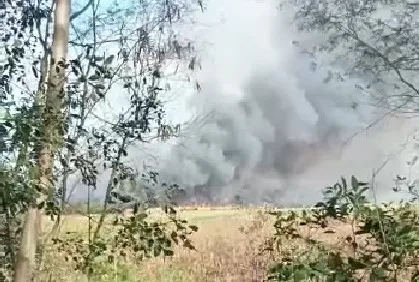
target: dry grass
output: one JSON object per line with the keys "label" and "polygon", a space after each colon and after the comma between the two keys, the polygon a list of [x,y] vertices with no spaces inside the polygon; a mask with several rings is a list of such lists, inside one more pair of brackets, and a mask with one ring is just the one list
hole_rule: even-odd
{"label": "dry grass", "polygon": [[[167,258],[157,258],[148,260],[138,265],[120,261],[111,265],[103,263],[103,274],[93,281],[146,281],[155,282],[206,281],[210,282],[217,281],[263,281],[265,277],[268,263],[275,258],[267,252],[260,253],[265,241],[273,235],[273,218],[256,209],[184,209],[179,215],[199,227],[199,231],[193,235],[192,239],[197,251],[192,251],[181,248],[175,249],[175,257]],[[43,281],[84,281],[83,277],[74,272],[59,254],[47,250],[44,258],[45,264],[41,275]],[[87,238],[87,218],[82,216],[66,216],[60,233],[69,236],[73,234]],[[315,230],[304,230],[315,237],[324,236],[320,238],[329,244],[341,248],[346,246],[337,246],[338,242],[343,242],[338,237],[344,238],[350,231],[350,226],[336,226],[337,234],[327,235]],[[44,229],[47,234],[51,226],[51,222],[46,221]],[[158,213],[154,211],[152,216],[158,216]],[[104,230],[106,233],[106,228],[112,228],[107,225]]]}

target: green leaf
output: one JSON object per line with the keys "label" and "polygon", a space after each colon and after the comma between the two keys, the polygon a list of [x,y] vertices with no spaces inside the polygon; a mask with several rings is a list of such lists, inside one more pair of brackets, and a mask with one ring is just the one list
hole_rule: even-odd
{"label": "green leaf", "polygon": [[293,281],[299,282],[302,281],[306,281],[306,280],[310,274],[311,270],[306,268],[303,265],[302,267],[298,267],[298,268],[294,270],[293,279]]}
{"label": "green leaf", "polygon": [[106,89],[106,86],[104,84],[98,83],[94,85],[94,88],[97,89],[102,89],[100,90]]}
{"label": "green leaf", "polygon": [[363,193],[369,190],[369,187],[365,186],[363,187],[358,191],[358,195],[360,196],[364,194]]}
{"label": "green leaf", "polygon": [[160,245],[155,245],[154,248],[153,253],[155,257],[161,256],[160,255],[162,251],[162,246]]}
{"label": "green leaf", "polygon": [[387,276],[385,270],[381,268],[375,268],[377,269],[373,269],[372,273],[372,277],[373,277],[379,280],[380,279],[386,278]]}
{"label": "green leaf", "polygon": [[196,248],[194,247],[189,239],[185,239],[184,242],[183,246],[191,250],[196,250]]}
{"label": "green leaf", "polygon": [[115,56],[114,55],[110,55],[110,56],[106,58],[104,63],[106,64],[104,65],[108,65],[112,64],[113,61]]}
{"label": "green leaf", "polygon": [[341,179],[342,183],[342,187],[345,192],[347,189],[347,183],[346,179],[342,177]]}
{"label": "green leaf", "polygon": [[173,250],[168,249],[164,249],[163,253],[164,251],[164,256],[173,256],[174,254]]}
{"label": "green leaf", "polygon": [[353,190],[357,191],[358,187],[359,189],[359,184],[358,179],[354,176],[352,176],[351,179],[351,185],[353,189]]}
{"label": "green leaf", "polygon": [[114,263],[114,256],[113,255],[109,255],[108,258],[108,263]]}
{"label": "green leaf", "polygon": [[197,232],[198,231],[198,227],[194,225],[190,225],[189,227],[193,232]]}
{"label": "green leaf", "polygon": [[348,258],[348,263],[350,264],[351,268],[355,270],[362,269],[366,269],[367,267],[367,265],[366,264],[351,257]]}
{"label": "green leaf", "polygon": [[88,79],[92,81],[95,81],[100,79],[100,76],[99,76],[95,74],[95,75],[90,76]]}

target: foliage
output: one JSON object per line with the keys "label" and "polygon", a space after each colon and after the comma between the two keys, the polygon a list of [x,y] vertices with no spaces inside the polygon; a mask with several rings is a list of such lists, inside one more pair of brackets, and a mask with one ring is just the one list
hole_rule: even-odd
{"label": "foliage", "polygon": [[417,33],[418,19],[417,15],[419,6],[411,1],[389,1],[375,0],[369,1],[321,0],[281,0],[283,7],[292,7],[294,13],[293,24],[297,26],[299,31],[318,35],[314,44],[304,44],[308,42],[294,42],[306,53],[311,54],[313,71],[318,69],[319,61],[325,58],[325,54],[331,54],[329,61],[332,65],[324,81],[327,82],[333,79],[343,81],[353,77],[357,81],[356,88],[366,95],[370,96],[378,107],[401,113],[414,113],[417,109],[417,102],[418,86],[415,78],[418,70],[417,48],[419,38]]}
{"label": "foliage", "polygon": [[[290,238],[307,245],[309,250],[294,249],[282,252],[282,261],[275,264],[270,271],[272,280],[282,281],[295,280],[300,281],[312,279],[331,281],[418,281],[418,262],[416,258],[419,245],[418,212],[415,206],[418,199],[417,181],[398,176],[395,191],[403,190],[413,196],[412,201],[402,202],[397,206],[390,204],[379,206],[375,203],[368,203],[366,192],[376,193],[367,183],[361,183],[354,176],[348,184],[346,179],[324,190],[324,199],[312,213],[305,212],[302,216],[292,212],[288,214],[275,213],[277,220],[275,226],[277,233],[272,248],[281,249]],[[391,1],[374,0],[370,1],[318,0],[281,0],[281,8],[292,9],[293,19],[292,24],[303,34],[316,37],[314,41],[293,41],[294,45],[311,58],[313,71],[326,70],[325,84],[334,79],[343,82],[351,79],[356,82],[355,86],[364,99],[366,95],[378,108],[387,110],[383,117],[393,113],[416,114],[418,109],[417,96],[419,92],[416,79],[418,68],[418,4],[411,1]],[[331,224],[349,224],[352,229],[351,235],[343,239],[340,244],[350,249],[338,251],[332,246],[303,232],[301,227],[317,228],[332,234]],[[417,160],[416,155],[410,164],[412,167]],[[359,104],[355,102],[352,106],[355,110]],[[325,61],[329,68],[324,66]]]}
{"label": "foliage", "polygon": [[[171,125],[165,118],[163,93],[170,92],[170,75],[164,73],[166,65],[174,62],[190,71],[194,70],[197,59],[191,42],[187,41],[172,27],[191,11],[192,4],[187,1],[129,1],[127,8],[115,2],[104,10],[99,1],[89,0],[71,14],[70,59],[65,62],[54,62],[50,55],[51,27],[53,22],[54,0],[22,0],[18,1],[0,1],[0,18],[2,29],[0,48],[0,110],[5,109],[7,115],[2,118],[0,126],[0,155],[2,163],[0,170],[0,196],[4,214],[14,220],[25,214],[26,209],[42,196],[46,200],[36,205],[55,220],[57,229],[60,223],[60,216],[70,197],[69,185],[71,176],[79,179],[89,199],[91,191],[97,188],[97,179],[106,172],[110,173],[105,199],[100,210],[101,217],[93,234],[90,207],[88,208],[89,224],[89,240],[81,249],[87,250],[87,262],[99,255],[97,248],[118,240],[103,242],[101,230],[110,203],[121,198],[127,198],[133,203],[142,203],[146,200],[139,197],[140,180],[144,180],[143,175],[154,175],[155,179],[157,174],[146,169],[142,172],[127,162],[131,148],[153,140],[164,141],[178,133],[180,125]],[[61,93],[65,99],[62,111],[64,115],[56,121],[59,126],[48,128],[45,103],[49,70],[57,63],[65,68],[66,84]],[[54,165],[52,169],[51,189],[42,192],[35,181],[38,170],[38,157],[44,141],[43,134],[49,130],[54,131],[55,138],[52,142]],[[163,230],[168,223],[162,224],[145,220],[123,219],[115,228],[119,227],[125,240],[132,239],[143,231],[142,240],[155,239],[160,240],[167,239],[164,234],[156,235],[157,229]],[[100,117],[101,106],[116,93],[118,101],[128,106],[114,111],[116,118],[104,119]],[[183,226],[186,222],[171,217],[169,221],[176,229],[188,249],[193,247],[187,237],[191,233]],[[135,197],[129,197],[122,187],[128,180]],[[63,240],[63,244],[74,247],[81,238],[72,242]],[[171,248],[161,249],[164,255],[171,254]],[[166,188],[168,194],[172,194],[173,185]],[[148,233],[149,225],[153,227],[154,233]],[[149,190],[153,190],[156,186],[150,183]],[[198,9],[203,8],[200,0]],[[86,259],[84,251],[79,252]]]}
{"label": "foliage", "polygon": [[[301,216],[293,212],[286,214],[279,212],[274,213],[276,217],[275,227],[276,231],[275,238],[269,248],[279,250],[290,240],[296,240],[307,245],[306,250],[294,249],[281,252],[282,259],[269,269],[270,279],[276,281],[306,281],[310,279],[319,279],[327,281],[400,281],[409,277],[409,281],[416,281],[419,274],[416,269],[419,262],[416,255],[419,250],[419,223],[418,212],[410,202],[401,203],[397,207],[388,204],[381,207],[368,202],[365,193],[370,190],[370,186],[352,177],[349,185],[344,177],[340,182],[324,190],[324,201],[317,204],[317,209],[311,213],[305,212]],[[352,233],[340,242],[344,246],[349,246],[349,252],[342,249],[337,250],[319,239],[312,238],[301,230],[302,226],[321,229],[326,233],[334,233],[335,231],[329,227],[337,222],[350,224],[352,228]]]}
{"label": "foliage", "polygon": [[167,257],[174,256],[173,246],[181,244],[182,246],[191,250],[196,250],[188,236],[199,229],[193,225],[187,225],[187,221],[183,220],[177,218],[175,210],[171,208],[166,211],[167,221],[163,221],[147,220],[148,215],[145,211],[139,212],[136,206],[132,215],[127,217],[116,215],[112,223],[112,227],[106,237],[101,236],[95,240],[90,240],[86,241],[79,237],[67,238],[52,238],[53,242],[56,246],[53,250],[63,254],[67,262],[71,263],[75,270],[79,270],[85,273],[100,275],[100,267],[96,267],[104,262],[114,264],[119,259],[140,263],[143,259],[162,256]]}

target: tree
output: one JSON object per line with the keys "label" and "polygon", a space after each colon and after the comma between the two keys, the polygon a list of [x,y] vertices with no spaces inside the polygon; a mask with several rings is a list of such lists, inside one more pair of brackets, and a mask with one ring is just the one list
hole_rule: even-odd
{"label": "tree", "polygon": [[[2,165],[2,186],[1,194],[3,205],[3,211],[8,221],[6,228],[7,232],[3,233],[8,243],[6,254],[8,268],[13,268],[14,261],[13,236],[11,221],[17,219],[17,215],[25,211],[32,198],[31,193],[32,184],[28,176],[33,173],[34,166],[27,164],[28,150],[33,140],[30,135],[34,123],[34,112],[26,107],[26,99],[34,93],[28,93],[29,95],[20,95],[18,99],[14,99],[15,94],[22,94],[28,86],[26,79],[25,65],[28,61],[32,63],[30,56],[36,54],[34,42],[29,37],[41,28],[40,21],[48,17],[48,9],[43,1],[39,1],[37,7],[30,1],[1,1],[0,6],[2,17],[2,50],[4,55],[1,66],[2,76],[0,82],[0,91],[3,102],[9,102],[7,110],[9,114],[2,125],[7,131],[8,136],[13,130],[11,144],[2,147],[2,152],[4,157]],[[14,120],[10,115],[12,107],[18,100],[21,107],[18,120]],[[18,150],[18,157],[14,159],[12,154],[7,154]],[[15,91],[14,82],[22,87]],[[43,84],[44,80],[42,78],[39,85]],[[41,68],[47,68],[44,63]]]}
{"label": "tree", "polygon": [[[39,241],[41,209],[52,216],[61,214],[56,202],[59,196],[62,208],[66,200],[69,175],[75,174],[87,188],[87,194],[96,187],[97,178],[103,170],[111,172],[100,222],[104,221],[108,204],[112,196],[121,197],[121,180],[132,180],[135,189],[135,180],[148,172],[140,173],[122,162],[132,144],[155,139],[154,133],[158,132],[158,139],[166,139],[176,132],[176,127],[164,122],[164,106],[157,93],[171,90],[168,83],[163,89],[161,85],[165,81],[164,64],[168,61],[186,61],[192,70],[195,60],[190,43],[185,43],[169,27],[180,19],[183,12],[188,12],[190,4],[179,1],[128,3],[128,7],[122,8],[116,3],[104,12],[99,10],[97,3],[93,0],[89,1],[70,15],[70,2],[62,0],[50,1],[32,0],[1,3],[0,11],[5,12],[8,29],[5,37],[7,60],[1,67],[9,73],[1,78],[1,91],[11,100],[16,100],[16,88],[10,86],[17,83],[23,90],[18,93],[20,102],[13,110],[16,114],[5,123],[9,134],[13,136],[11,144],[5,151],[9,163],[3,170],[10,175],[10,181],[3,180],[2,198],[12,200],[5,209],[7,215],[26,215],[16,267],[15,281],[29,281],[34,275],[36,251],[42,247]],[[98,117],[97,107],[119,83],[119,90],[128,94],[128,111],[117,113],[115,121]],[[110,37],[96,31],[100,28],[105,31],[110,25],[119,27],[117,31],[110,31]],[[77,20],[84,20],[89,28],[82,30],[73,23]],[[49,26],[52,21],[55,25],[51,47]],[[100,237],[100,223],[89,245]],[[117,52],[107,49],[119,42]],[[70,43],[70,60],[67,59],[67,43]],[[35,91],[31,80],[38,81]],[[102,125],[100,130],[91,124]],[[32,71],[33,76],[29,77],[28,69]],[[17,160],[13,158],[15,152],[18,156]],[[72,29],[69,41],[70,25]],[[86,17],[90,9],[91,15]]]}
{"label": "tree", "polygon": [[[65,96],[64,88],[66,81],[66,70],[68,47],[71,0],[56,0],[55,4],[53,37],[52,39],[50,63],[46,77],[47,84],[45,87],[45,97],[39,97],[40,101],[45,101],[45,106],[40,106],[42,124],[39,130],[39,136],[37,156],[36,178],[35,181],[36,189],[40,194],[29,207],[26,216],[22,232],[21,244],[16,263],[14,281],[18,282],[31,281],[36,265],[35,258],[36,250],[40,236],[41,228],[41,213],[39,208],[46,200],[46,196],[53,187],[53,160],[57,145],[63,136],[65,131],[64,124],[64,115],[63,111]],[[44,95],[43,91],[40,91],[40,95]]]}
{"label": "tree", "polygon": [[418,67],[418,43],[417,28],[419,21],[417,15],[419,5],[410,1],[375,0],[371,1],[346,1],[336,0],[332,1],[314,0],[307,1],[297,0],[283,1],[284,7],[293,6],[295,14],[294,21],[298,28],[302,32],[318,33],[320,40],[310,46],[300,45],[304,50],[315,57],[327,53],[332,55],[333,59],[329,61],[333,66],[325,80],[355,78],[361,82],[355,85],[360,92],[371,98],[375,106],[386,109],[388,114],[416,114],[418,110],[417,98],[419,93],[419,88],[416,78]]}

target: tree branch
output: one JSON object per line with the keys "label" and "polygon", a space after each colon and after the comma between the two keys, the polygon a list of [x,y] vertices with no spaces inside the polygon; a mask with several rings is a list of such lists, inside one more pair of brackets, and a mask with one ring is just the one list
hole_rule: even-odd
{"label": "tree branch", "polygon": [[360,38],[356,32],[352,31],[348,28],[344,27],[343,25],[338,23],[336,27],[356,41],[361,45],[367,48],[368,49],[379,58],[383,60],[385,64],[389,66],[396,74],[400,81],[410,89],[417,95],[419,95],[419,89],[412,83],[406,80],[402,74],[399,68],[387,57],[376,48],[368,44],[367,42]]}
{"label": "tree branch", "polygon": [[78,11],[77,11],[70,16],[70,21],[72,21],[84,13],[90,6],[91,5],[92,5],[94,0],[89,0],[89,1],[83,8]]}

